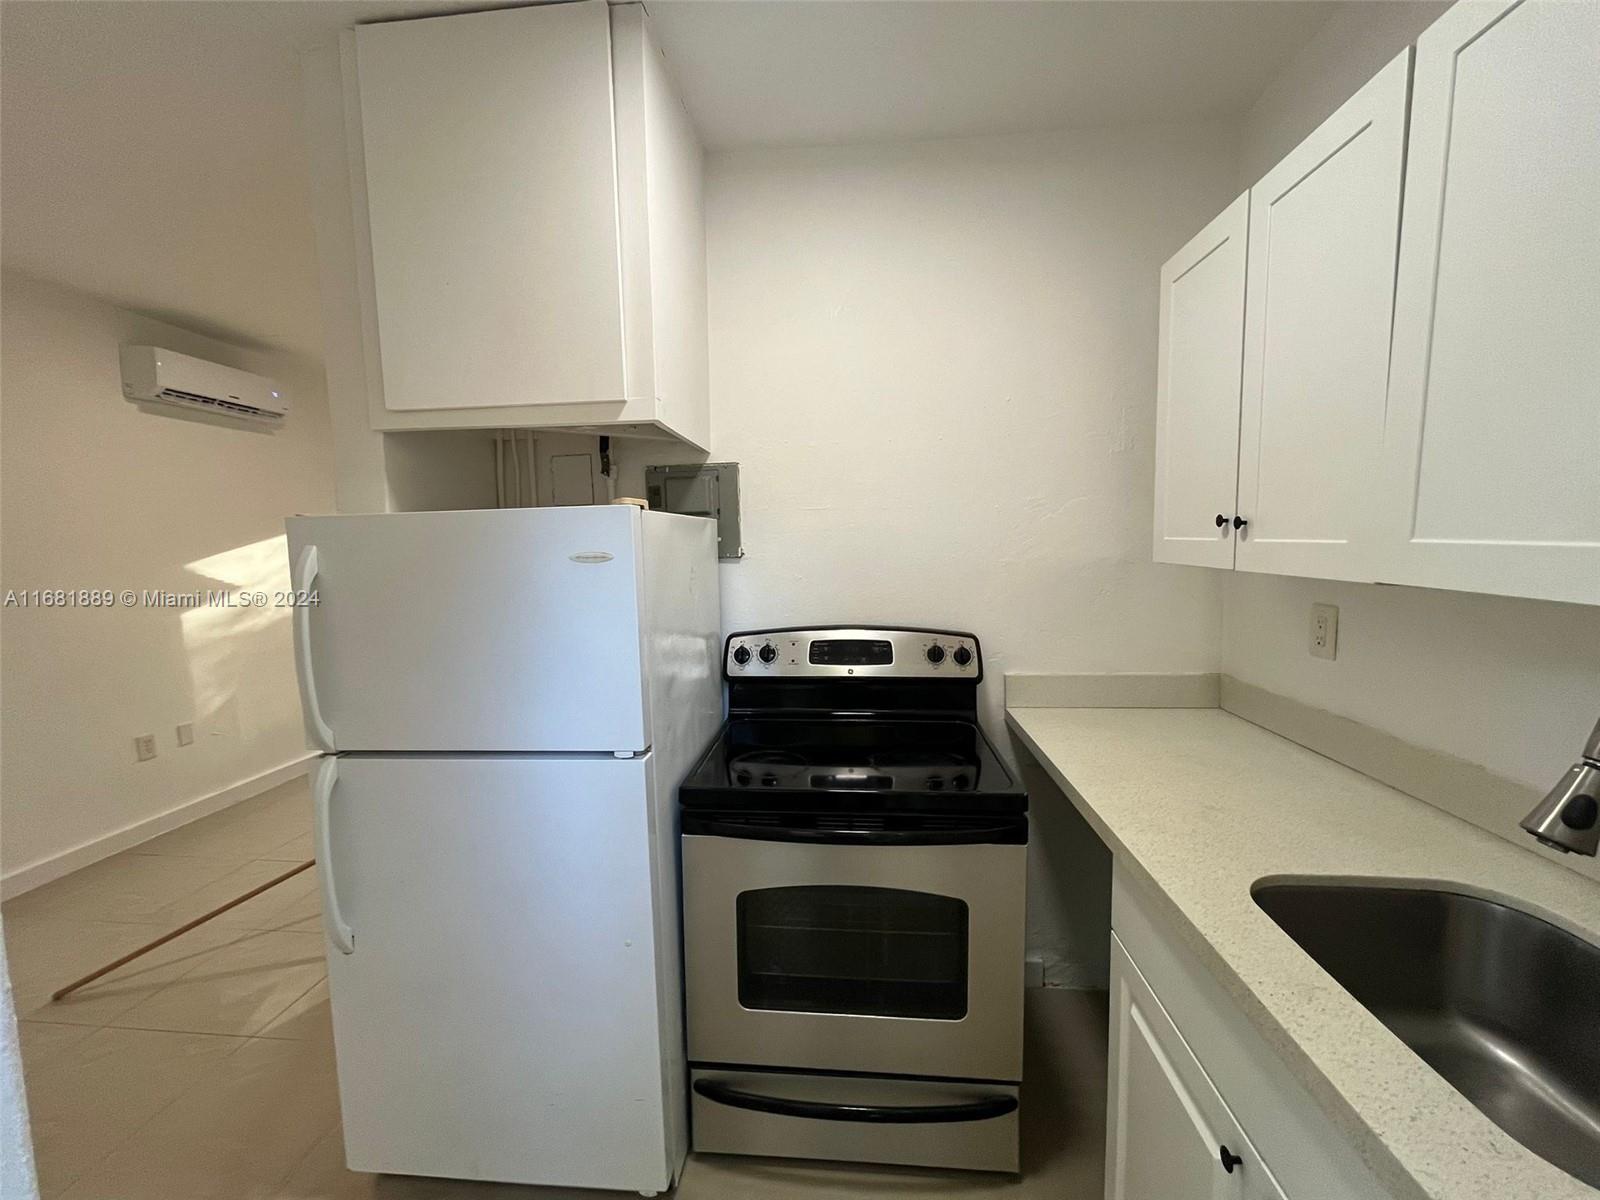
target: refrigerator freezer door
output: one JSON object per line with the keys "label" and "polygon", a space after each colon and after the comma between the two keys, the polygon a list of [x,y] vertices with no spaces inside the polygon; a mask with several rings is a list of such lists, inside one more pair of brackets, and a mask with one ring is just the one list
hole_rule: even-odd
{"label": "refrigerator freezer door", "polygon": [[669,1162],[665,1106],[684,1099],[666,1093],[664,1057],[680,1053],[677,1028],[664,1034],[658,1001],[658,952],[655,930],[647,778],[651,760],[550,756],[454,757],[342,756],[329,801],[329,852],[318,862],[349,926],[353,952],[328,955],[345,1144],[349,1165],[356,1170],[536,1184],[653,1191],[666,1189],[677,1164]]}
{"label": "refrigerator freezer door", "polygon": [[648,747],[649,703],[641,669],[640,514],[632,505],[295,518],[288,521],[290,562],[301,564],[317,602],[295,614],[294,629],[308,732],[319,748],[352,751],[498,752],[505,751],[638,752]]}

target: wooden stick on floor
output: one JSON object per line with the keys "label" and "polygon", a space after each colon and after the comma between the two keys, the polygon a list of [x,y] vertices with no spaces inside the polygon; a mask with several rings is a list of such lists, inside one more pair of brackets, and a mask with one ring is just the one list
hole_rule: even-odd
{"label": "wooden stick on floor", "polygon": [[300,864],[222,905],[80,978],[51,994],[52,1001],[59,1001],[73,992],[139,957],[306,870],[316,864],[314,859]]}

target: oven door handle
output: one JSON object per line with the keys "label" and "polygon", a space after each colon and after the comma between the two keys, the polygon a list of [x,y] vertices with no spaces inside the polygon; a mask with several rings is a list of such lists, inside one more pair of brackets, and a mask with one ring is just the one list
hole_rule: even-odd
{"label": "oven door handle", "polygon": [[720,821],[695,822],[691,832],[734,839],[813,844],[890,846],[911,846],[985,844],[1014,833],[1012,825],[992,825],[961,829],[906,830],[902,831],[804,829]]}
{"label": "oven door handle", "polygon": [[1017,1111],[1018,1103],[1016,1096],[1002,1095],[965,1103],[913,1106],[832,1103],[775,1097],[745,1091],[720,1080],[701,1079],[694,1082],[693,1090],[707,1100],[732,1107],[774,1115],[835,1121],[880,1124],[924,1124],[968,1122],[998,1118]]}

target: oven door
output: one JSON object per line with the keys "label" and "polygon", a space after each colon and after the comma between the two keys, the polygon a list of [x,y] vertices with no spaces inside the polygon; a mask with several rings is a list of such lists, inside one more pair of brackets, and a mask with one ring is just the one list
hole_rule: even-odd
{"label": "oven door", "polygon": [[730,817],[692,819],[686,813],[683,863],[689,1056],[695,1063],[880,1073],[953,1079],[1021,1080],[1025,881],[1024,817],[1000,818],[1013,824],[1007,841],[996,840],[996,821],[975,817],[965,832],[946,819],[938,830],[904,828],[867,833],[775,827]]}

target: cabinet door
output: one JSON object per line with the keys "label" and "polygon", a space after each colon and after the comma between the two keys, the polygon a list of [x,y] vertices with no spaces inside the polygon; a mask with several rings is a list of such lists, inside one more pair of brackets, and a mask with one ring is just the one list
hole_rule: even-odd
{"label": "cabinet door", "polygon": [[1393,300],[1410,60],[1409,48],[1363,87],[1252,189],[1239,478],[1239,514],[1248,522],[1236,549],[1235,566],[1246,570],[1358,580],[1374,578],[1370,493],[1381,451]]}
{"label": "cabinet door", "polygon": [[[1113,935],[1106,1198],[1119,1200],[1283,1200],[1280,1189],[1118,939]],[[1231,1171],[1224,1168],[1224,1153],[1235,1157]]]}
{"label": "cabinet door", "polygon": [[1595,3],[1496,2],[1452,7],[1418,42],[1384,467],[1384,578],[1395,582],[1600,604],[1600,487],[1595,486],[1600,439],[1600,9]]}
{"label": "cabinet door", "polygon": [[384,403],[391,410],[469,408],[624,399],[620,258],[609,22],[605,0],[591,0],[360,26],[356,32],[357,69]]}
{"label": "cabinet door", "polygon": [[1234,554],[1231,521],[1235,507],[1249,197],[1243,194],[1162,267],[1158,369],[1155,501],[1153,556],[1156,561],[1215,567],[1232,567]]}

